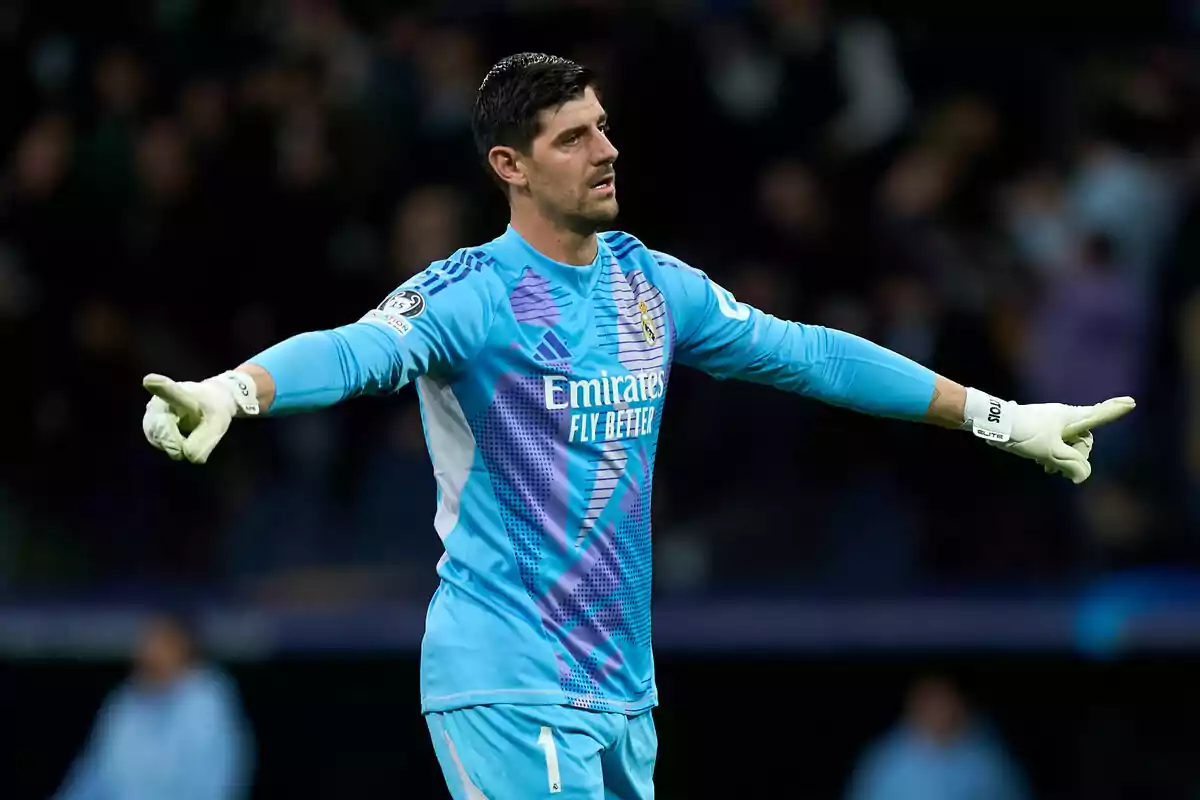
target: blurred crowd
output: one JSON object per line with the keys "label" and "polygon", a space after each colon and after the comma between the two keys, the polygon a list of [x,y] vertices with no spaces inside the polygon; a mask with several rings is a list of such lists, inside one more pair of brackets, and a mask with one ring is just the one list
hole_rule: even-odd
{"label": "blurred crowd", "polygon": [[932,584],[1060,584],[1136,563],[1192,563],[1200,553],[1191,531],[1200,517],[1200,232],[1200,59],[1179,35],[1112,39],[995,36],[829,6],[820,0],[442,3],[429,12],[347,0],[157,0],[73,7],[16,0],[0,8],[0,329],[8,374],[0,468],[0,586],[104,589],[113,586],[219,587],[284,598],[400,593],[426,598],[436,579],[435,492],[413,393],[357,401],[325,413],[241,425],[206,468],[169,463],[142,441],[143,373],[198,379],[230,367],[284,336],[351,322],[427,263],[501,232],[507,210],[475,159],[467,124],[475,90],[488,65],[509,52],[536,48],[580,59],[600,73],[620,155],[622,228],[710,273],[742,300],[782,317],[858,332],[963,382],[1023,402],[1091,403],[1113,395],[1136,395],[1139,412],[1098,436],[1093,480],[1078,488],[954,433],[856,416],[764,388],[673,372],[655,495],[660,588],[678,593],[760,584],[842,591],[902,591]]}
{"label": "blurred crowd", "polygon": [[[92,800],[96,798],[175,797],[235,800],[274,795],[280,788],[258,775],[259,737],[243,703],[242,691],[230,673],[209,659],[189,618],[168,612],[146,617],[133,647],[128,672],[107,689],[53,796],[53,800]],[[912,677],[899,704],[889,698],[876,723],[856,721],[853,747],[844,766],[812,760],[807,771],[827,772],[828,782],[842,784],[838,796],[848,800],[1024,800],[1032,797],[1025,768],[983,706],[978,705],[955,679],[929,670]],[[307,785],[308,796],[324,797],[337,781],[326,774],[324,783]],[[1105,798],[1123,796],[1091,785],[1088,797]],[[401,778],[408,790],[424,778],[415,771]],[[322,742],[323,749],[334,754],[348,745]],[[272,722],[260,709],[260,720],[269,729]],[[710,778],[726,778],[719,766]],[[291,759],[277,759],[275,764],[295,762]],[[351,789],[339,786],[337,797]],[[337,765],[337,755],[326,759]],[[369,777],[354,786],[369,784]]]}

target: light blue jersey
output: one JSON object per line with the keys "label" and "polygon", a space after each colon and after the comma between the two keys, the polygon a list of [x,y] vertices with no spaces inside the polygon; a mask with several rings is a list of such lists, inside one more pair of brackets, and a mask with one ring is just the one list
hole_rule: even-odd
{"label": "light blue jersey", "polygon": [[622,232],[604,233],[591,266],[561,265],[538,253],[511,228],[493,242],[459,251],[412,278],[354,325],[293,337],[251,360],[273,375],[277,392],[272,414],[332,404],[361,393],[389,393],[415,382],[439,495],[435,526],[446,551],[437,568],[441,582],[429,608],[422,657],[422,706],[429,713],[485,704],[558,704],[633,715],[657,705],[651,641],[651,495],[658,435],[673,364],[692,366],[717,377],[751,380],[880,416],[919,418],[932,400],[934,373],[900,356],[846,332],[783,321],[741,303],[700,272]]}

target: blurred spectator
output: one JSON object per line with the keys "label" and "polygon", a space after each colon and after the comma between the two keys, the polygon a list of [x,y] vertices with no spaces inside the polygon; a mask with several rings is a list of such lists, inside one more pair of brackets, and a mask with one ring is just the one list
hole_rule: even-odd
{"label": "blurred spectator", "polygon": [[855,769],[846,800],[1026,800],[1031,796],[1018,769],[993,733],[974,714],[957,688],[943,678],[929,677],[920,680],[911,688],[904,720],[863,755]]}
{"label": "blurred spectator", "polygon": [[444,185],[427,185],[416,188],[406,196],[396,209],[392,224],[390,252],[391,262],[390,279],[398,284],[426,268],[433,262],[445,258],[464,245],[466,200],[455,187]]}
{"label": "blurred spectator", "polygon": [[93,87],[95,93],[96,119],[83,144],[81,156],[81,170],[97,204],[111,213],[123,208],[134,195],[134,156],[139,125],[149,87],[149,83],[144,64],[132,50],[126,47],[113,47],[104,53],[94,66]]}
{"label": "blurred spectator", "polygon": [[847,102],[840,114],[831,122],[830,144],[839,154],[858,155],[883,145],[898,135],[909,120],[913,100],[904,78],[894,39],[888,27],[878,19],[855,18],[840,25],[837,54],[838,76],[846,90]]}
{"label": "blurred spectator", "polygon": [[202,152],[208,152],[219,145],[228,134],[229,123],[227,94],[224,87],[218,80],[210,78],[194,81],[184,88],[181,94],[179,109],[180,120],[191,142]]}
{"label": "blurred spectator", "polygon": [[[61,232],[68,228],[84,235],[69,184],[76,141],[75,127],[69,117],[61,113],[51,112],[39,116],[26,128],[9,159],[5,160],[5,179],[0,190],[0,234],[12,248],[8,264],[13,270],[22,265],[36,277],[70,274],[68,263],[75,252]],[[35,284],[23,280],[26,290],[34,288]]]}
{"label": "blurred spectator", "polygon": [[[1077,254],[1046,278],[1039,302],[1035,302],[1024,355],[1025,389],[1022,396],[1027,400],[1085,404],[1093,402],[1095,397],[1142,396],[1145,377],[1143,373],[1149,310],[1132,269],[1119,260],[1114,240],[1104,233],[1084,235]],[[1125,428],[1106,437],[1106,454],[1096,454],[1103,459],[1121,453],[1114,440],[1123,436]]]}
{"label": "blurred spectator", "polygon": [[1148,286],[1161,257],[1161,247],[1173,221],[1173,188],[1160,166],[1140,154],[1132,152],[1102,135],[1086,137],[1080,146],[1077,167],[1069,186],[1068,204],[1073,221],[1082,229],[1107,233],[1113,240],[1116,258],[1135,269],[1141,286]]}
{"label": "blurred spectator", "polygon": [[12,188],[19,197],[27,198],[32,201],[44,200],[52,196],[61,186],[67,174],[70,163],[72,133],[68,118],[58,113],[49,113],[36,120],[19,143],[16,152]]}
{"label": "blurred spectator", "polygon": [[774,109],[782,75],[781,65],[775,53],[761,43],[754,41],[749,31],[738,20],[726,20],[712,24],[704,33],[709,89],[725,113],[739,122],[753,123],[761,121]]}
{"label": "blurred spectator", "polygon": [[57,800],[160,800],[167,797],[182,800],[235,800],[249,797],[252,772],[251,741],[235,690],[228,677],[203,662],[198,653],[194,633],[182,619],[157,615],[145,626],[136,652],[134,674],[108,697],[100,711],[90,738],[58,794]]}
{"label": "blurred spectator", "polygon": [[1066,206],[1066,188],[1062,179],[1052,169],[1035,170],[1017,181],[1006,194],[1007,226],[1015,252],[1040,277],[1048,277],[1070,263],[1076,252],[1078,236],[1069,218]]}

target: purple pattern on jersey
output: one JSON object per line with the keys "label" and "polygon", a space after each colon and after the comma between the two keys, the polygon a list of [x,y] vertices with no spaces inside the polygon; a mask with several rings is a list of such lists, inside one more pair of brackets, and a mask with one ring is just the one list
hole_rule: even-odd
{"label": "purple pattern on jersey", "polygon": [[620,567],[614,542],[615,526],[606,525],[593,539],[588,549],[538,601],[546,627],[563,645],[569,655],[578,663],[582,663],[597,649],[610,642],[612,629],[622,623],[619,605],[604,605],[616,592],[620,584]]}
{"label": "purple pattern on jersey", "polygon": [[536,273],[530,268],[526,268],[520,280],[509,295],[509,301],[512,308],[514,319],[518,322],[526,324],[550,327],[558,324],[562,317],[553,291],[546,278]]}
{"label": "purple pattern on jersey", "polygon": [[477,429],[477,444],[494,479],[502,516],[515,552],[521,577],[531,595],[536,591],[543,558],[543,543],[547,535],[561,553],[566,552],[567,482],[567,412],[545,408],[540,376],[520,376],[510,373],[499,378],[494,398]]}
{"label": "purple pattern on jersey", "polygon": [[[537,602],[547,628],[562,644],[566,652],[559,654],[560,681],[573,704],[587,707],[610,700],[614,696],[635,696],[643,686],[605,685],[609,678],[627,665],[616,636],[638,647],[649,647],[651,584],[649,506],[638,487],[644,482],[627,482],[617,511],[618,519],[600,524],[583,552]],[[635,462],[646,477],[651,466],[645,447],[639,445],[634,453],[626,452],[626,459]]]}
{"label": "purple pattern on jersey", "polygon": [[[628,549],[620,540],[618,531],[627,527],[621,523],[605,523],[598,528],[579,558],[538,601],[546,629],[562,644],[569,661],[559,653],[560,680],[573,705],[588,707],[595,704],[593,698],[608,698],[609,693],[602,690],[603,683],[624,665],[624,658],[612,639],[622,633],[626,639],[633,640],[626,614],[626,603],[631,587],[627,581],[622,556]],[[629,490],[622,500],[620,510],[623,521],[642,506],[638,491]],[[630,687],[616,687],[622,695],[631,692]],[[634,605],[648,612],[648,593],[645,607],[635,601]]]}
{"label": "purple pattern on jersey", "polygon": [[[629,580],[629,574],[648,574],[648,567],[625,559],[647,558],[649,534],[644,522],[638,481],[623,480],[631,454],[628,442],[605,443],[598,452],[600,465],[618,469],[605,496],[610,498],[623,486],[616,519],[594,527],[578,555],[572,560],[564,533],[567,515],[567,413],[545,408],[540,376],[520,376],[510,372],[499,379],[493,401],[477,427],[478,443],[490,473],[524,586],[534,600],[546,631],[560,644],[557,656],[561,685],[573,704],[583,707],[607,704],[611,695],[632,696],[637,687],[605,685],[614,675],[621,676],[625,661],[614,635],[642,645],[640,631],[648,629],[649,582],[638,579]],[[550,587],[542,587],[540,580],[559,563],[563,571]],[[644,446],[636,447],[635,463],[644,471],[649,469]],[[546,541],[553,542],[555,552],[544,552]],[[636,610],[631,624],[627,609]]]}
{"label": "purple pattern on jersey", "polygon": [[648,283],[640,270],[636,270],[627,275],[621,271],[618,262],[614,259],[610,265],[612,294],[619,316],[619,334],[616,339],[618,347],[618,360],[630,371],[660,368],[664,366],[663,336],[666,311],[665,301],[660,291]]}
{"label": "purple pattern on jersey", "polygon": [[[599,318],[598,326],[603,332],[603,339],[623,366],[632,372],[664,367],[665,354],[662,337],[666,329],[666,306],[660,291],[647,283],[640,270],[625,276],[616,258],[611,258],[602,283],[606,281],[614,303],[614,312],[609,316]],[[625,472],[628,455],[626,448],[620,441],[601,444],[590,463],[586,508],[575,541],[576,547],[580,547],[612,498],[618,481]],[[628,404],[619,398],[612,406],[618,411],[628,408]]]}
{"label": "purple pattern on jersey", "polygon": [[618,558],[623,568],[623,583],[621,589],[621,604],[626,616],[626,621],[620,632],[625,639],[637,648],[649,648],[651,643],[652,543],[650,520],[650,502],[648,498],[639,498],[618,528]]}
{"label": "purple pattern on jersey", "polygon": [[[620,478],[625,472],[628,456],[625,443],[621,441],[603,442],[598,447],[599,451],[591,462],[587,498],[587,504],[575,542],[576,548],[580,547],[613,496]],[[627,406],[620,403],[617,408]]]}

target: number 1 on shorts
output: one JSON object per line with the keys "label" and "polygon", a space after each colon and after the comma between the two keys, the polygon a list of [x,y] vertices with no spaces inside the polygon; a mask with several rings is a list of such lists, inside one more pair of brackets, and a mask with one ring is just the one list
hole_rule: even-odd
{"label": "number 1 on shorts", "polygon": [[557,751],[552,729],[547,726],[543,726],[540,731],[538,743],[543,749],[545,753],[549,790],[551,794],[561,793],[561,785]]}

